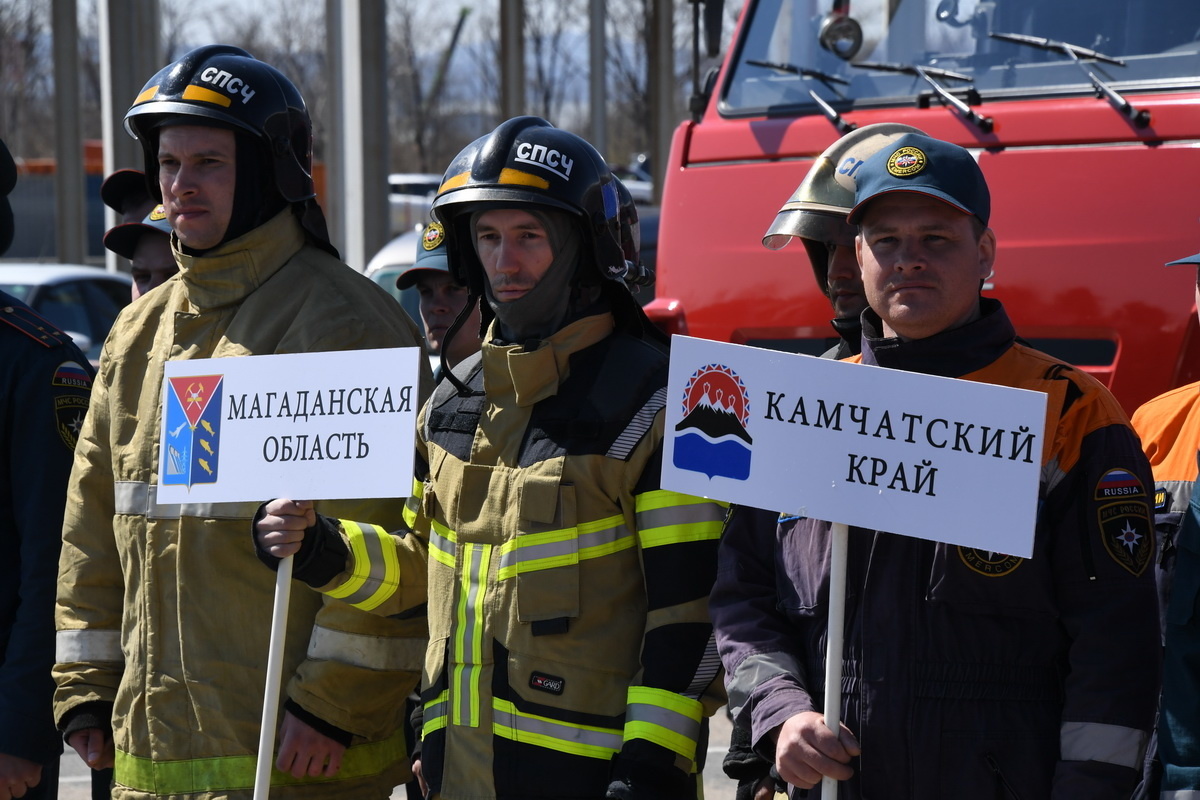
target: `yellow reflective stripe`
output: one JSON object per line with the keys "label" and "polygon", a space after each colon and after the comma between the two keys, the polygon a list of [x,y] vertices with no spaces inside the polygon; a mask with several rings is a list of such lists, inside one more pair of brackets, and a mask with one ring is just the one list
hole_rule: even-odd
{"label": "yellow reflective stripe", "polygon": [[[255,780],[257,756],[249,755],[166,761],[156,761],[117,750],[115,754],[115,775],[118,783],[133,790],[160,796],[253,789]],[[282,786],[358,779],[382,772],[387,766],[405,758],[407,754],[402,730],[387,739],[353,746],[345,750],[340,771],[333,779],[304,777],[297,779],[272,767],[270,782],[272,786]]]}
{"label": "yellow reflective stripe", "polygon": [[445,728],[447,724],[447,717],[446,710],[448,698],[448,690],[443,690],[435,699],[424,704],[422,723],[422,737],[426,736],[435,731]]}
{"label": "yellow reflective stripe", "polygon": [[325,593],[331,597],[342,600],[358,608],[369,611],[377,607],[394,594],[399,587],[399,563],[395,546],[389,534],[380,526],[360,523],[349,520],[338,520],[347,535],[353,559],[351,576],[341,585]]}
{"label": "yellow reflective stripe", "polygon": [[521,170],[510,168],[503,168],[498,179],[498,183],[503,184],[514,184],[531,186],[545,190],[550,188],[550,184],[546,179],[540,176]]}
{"label": "yellow reflective stripe", "polygon": [[485,605],[488,575],[493,545],[471,543],[462,546],[463,565],[460,594],[457,602],[451,677],[451,723],[459,726],[476,727],[480,724],[480,685],[483,660],[483,641]]}
{"label": "yellow reflective stripe", "polygon": [[604,556],[633,547],[635,542],[621,515],[614,515],[604,519],[582,523],[577,527],[533,534],[525,534],[503,544],[500,549],[499,580],[510,579],[518,574],[576,564],[580,561]]}
{"label": "yellow reflective stripe", "polygon": [[496,736],[527,744],[531,744],[574,755],[609,760],[621,748],[621,731],[593,726],[579,725],[519,711],[510,701],[494,699],[493,704],[494,715],[493,732]]}
{"label": "yellow reflective stripe", "polygon": [[669,749],[690,760],[694,760],[704,706],[700,702],[666,690],[642,686],[631,686],[628,691],[624,740],[644,739]]}
{"label": "yellow reflective stripe", "polygon": [[720,538],[728,505],[725,503],[664,490],[655,490],[636,496],[636,514],[639,542],[645,548],[684,542],[715,540]]}
{"label": "yellow reflective stripe", "polygon": [[184,90],[182,94],[182,100],[196,100],[210,103],[224,107],[230,107],[232,102],[229,96],[195,85],[188,85]]}
{"label": "yellow reflective stripe", "polygon": [[157,92],[159,86],[157,84],[146,89],[135,98],[134,105],[147,101],[153,98]]}
{"label": "yellow reflective stripe", "polygon": [[403,513],[403,520],[410,530],[414,529],[421,509],[424,485],[422,481],[414,479],[412,489],[409,497],[406,501]]}
{"label": "yellow reflective stripe", "polygon": [[429,542],[429,555],[437,562],[452,569],[456,568],[457,560],[457,538],[455,532],[435,520],[431,520],[431,526]]}

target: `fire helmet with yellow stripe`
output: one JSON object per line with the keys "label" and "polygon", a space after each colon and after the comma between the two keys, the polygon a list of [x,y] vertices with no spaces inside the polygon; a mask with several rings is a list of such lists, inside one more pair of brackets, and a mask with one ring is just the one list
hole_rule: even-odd
{"label": "fire helmet with yellow stripe", "polygon": [[209,45],[194,49],[159,71],[146,83],[124,118],[126,130],[142,144],[152,195],[159,198],[156,129],[168,121],[183,125],[178,118],[196,118],[185,124],[214,125],[244,131],[265,143],[275,186],[287,203],[301,203],[316,196],[312,172],[312,124],[303,98],[293,82],[272,66],[259,60],[241,48],[228,45]]}
{"label": "fire helmet with yellow stripe", "polygon": [[618,185],[605,160],[590,144],[576,134],[557,128],[538,116],[522,116],[509,119],[462,150],[450,163],[433,204],[433,214],[446,226],[451,269],[463,284],[477,286],[482,280],[482,266],[472,244],[468,214],[489,208],[530,206],[554,208],[567,212],[578,219],[585,252],[591,254],[598,276],[622,283],[629,275],[621,237],[621,199]]}

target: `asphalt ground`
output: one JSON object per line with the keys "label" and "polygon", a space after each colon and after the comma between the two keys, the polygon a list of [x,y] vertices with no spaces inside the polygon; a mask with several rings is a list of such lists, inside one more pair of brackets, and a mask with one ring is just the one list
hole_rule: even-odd
{"label": "asphalt ground", "polygon": [[[730,725],[724,707],[711,720],[710,738],[704,774],[704,800],[733,800],[735,795],[735,784],[727,778],[721,770],[721,763],[727,750],[730,732]],[[91,800],[90,771],[73,750],[68,749],[63,755],[60,765],[59,800]],[[392,800],[406,800],[406,794],[402,788],[392,795]]]}

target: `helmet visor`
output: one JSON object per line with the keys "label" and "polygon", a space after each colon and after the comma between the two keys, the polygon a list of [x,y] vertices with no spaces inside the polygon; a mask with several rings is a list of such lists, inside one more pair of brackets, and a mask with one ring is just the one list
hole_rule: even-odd
{"label": "helmet visor", "polygon": [[807,210],[785,208],[778,213],[762,240],[764,247],[776,251],[787,245],[793,237],[829,244],[853,246],[857,228],[847,223],[843,215]]}

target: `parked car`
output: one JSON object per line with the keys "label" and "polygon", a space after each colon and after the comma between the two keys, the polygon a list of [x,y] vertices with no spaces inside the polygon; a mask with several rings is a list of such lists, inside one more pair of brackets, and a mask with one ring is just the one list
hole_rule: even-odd
{"label": "parked car", "polygon": [[21,262],[0,262],[0,289],[20,299],[51,322],[68,333],[93,364],[97,364],[103,343],[120,310],[130,302],[132,281],[128,274],[108,271],[100,267],[82,265]]}
{"label": "parked car", "polygon": [[424,173],[393,173],[388,176],[389,191],[390,225],[393,232],[411,230],[414,226],[426,224],[429,220],[429,212],[442,178],[442,174]]}

